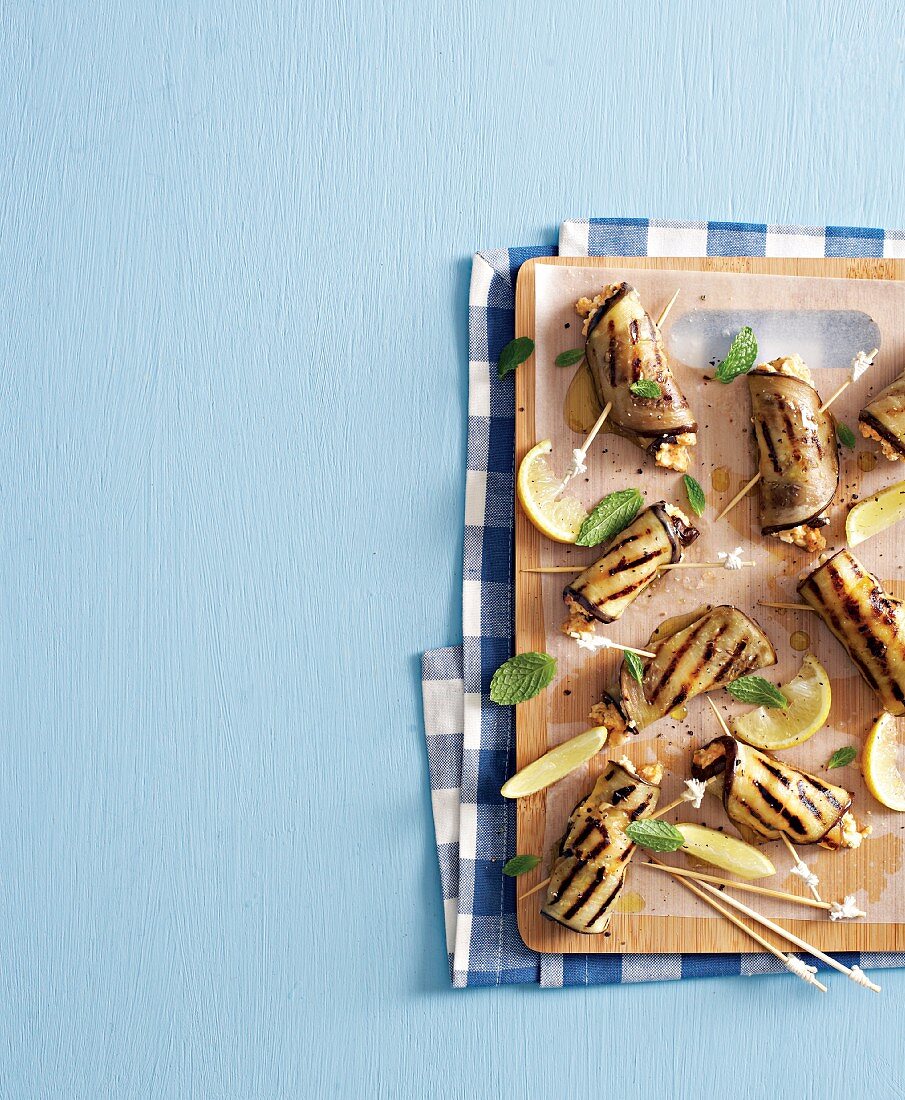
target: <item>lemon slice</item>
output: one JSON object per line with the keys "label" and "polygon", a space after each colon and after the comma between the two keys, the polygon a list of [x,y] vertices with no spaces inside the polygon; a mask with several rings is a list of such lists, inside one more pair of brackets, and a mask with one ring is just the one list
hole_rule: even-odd
{"label": "lemon slice", "polygon": [[893,524],[905,518],[905,481],[895,484],[857,502],[850,510],[846,519],[846,538],[849,545],[854,546],[881,532]]}
{"label": "lemon slice", "polygon": [[776,751],[799,745],[815,734],[826,722],[830,709],[832,696],[829,675],[813,655],[807,654],[797,675],[779,688],[790,704],[785,708],[769,708],[762,706],[730,721],[731,730],[743,741],[761,750]]}
{"label": "lemon slice", "polygon": [[563,480],[551,469],[546,457],[552,453],[552,443],[548,440],[542,440],[527,453],[519,468],[517,483],[518,497],[526,514],[536,528],[552,540],[563,543],[575,543],[582,525],[587,516],[587,512],[578,500],[565,494],[557,498]]}
{"label": "lemon slice", "polygon": [[899,812],[905,812],[905,781],[897,766],[897,752],[898,742],[895,718],[887,712],[882,712],[871,728],[862,753],[862,770],[868,788],[873,796],[886,807]]}
{"label": "lemon slice", "polygon": [[600,751],[607,739],[608,731],[604,725],[590,729],[558,745],[518,772],[503,785],[500,792],[504,797],[515,799],[534,793],[561,779],[580,766]]}
{"label": "lemon slice", "polygon": [[698,824],[679,823],[675,826],[682,834],[685,842],[681,850],[688,855],[746,879],[758,879],[775,874],[775,866],[761,850],[737,838]]}

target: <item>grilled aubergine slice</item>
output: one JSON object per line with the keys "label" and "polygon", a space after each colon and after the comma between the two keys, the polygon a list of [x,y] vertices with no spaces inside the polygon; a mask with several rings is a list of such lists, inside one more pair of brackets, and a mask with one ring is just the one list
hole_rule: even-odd
{"label": "grilled aubergine slice", "polygon": [[868,403],[859,413],[859,427],[862,435],[866,438],[878,441],[886,458],[894,461],[905,456],[905,373],[903,373]]}
{"label": "grilled aubergine slice", "polygon": [[879,582],[848,549],[843,549],[818,566],[799,583],[798,592],[819,614],[828,627],[843,645],[864,679],[877,695],[884,710],[898,716],[905,714],[905,608],[901,602],[884,590]]}
{"label": "grilled aubergine slice", "polygon": [[777,839],[782,834],[797,844],[819,844],[830,849],[858,847],[870,830],[859,826],[850,812],[852,798],[849,792],[766,754],[727,735],[721,735],[696,751],[692,760],[692,776],[703,781],[719,774],[723,774],[722,797],[727,814],[745,838],[751,840]]}
{"label": "grilled aubergine slice", "polygon": [[591,712],[592,720],[608,727],[610,744],[618,744],[631,729],[638,731],[652,724],[697,695],[714,690],[750,672],[776,663],[776,653],[771,643],[756,622],[731,605],[701,608],[691,614],[664,621],[653,633],[645,648],[655,653],[654,658],[642,658],[643,678],[640,684],[631,674],[627,665],[623,665],[621,676],[621,701],[606,696]]}
{"label": "grilled aubergine slice", "polygon": [[[612,405],[605,429],[620,434],[650,453],[658,465],[682,472],[688,470],[697,430],[695,418],[673,375],[660,331],[643,307],[637,291],[626,282],[609,286],[593,300],[583,299],[578,303],[579,312],[589,314],[585,354],[601,408]],[[643,397],[631,391],[632,384],[644,380],[657,383],[660,391],[657,397]]]}
{"label": "grilled aubergine slice", "polygon": [[577,805],[571,814],[547,890],[542,914],[577,932],[590,934],[604,932],[610,922],[613,906],[622,888],[633,844],[624,831],[632,821],[652,814],[659,797],[663,766],[656,764],[636,769],[625,757],[618,762],[609,762],[590,794]]}
{"label": "grilled aubergine slice", "polygon": [[587,630],[589,622],[611,623],[619,619],[634,599],[655,579],[663,565],[681,561],[684,549],[698,537],[699,532],[682,512],[662,501],[643,510],[624,530],[614,537],[601,558],[564,588],[563,598],[571,614],[563,629],[566,633]]}
{"label": "grilled aubergine slice", "polygon": [[821,400],[810,380],[810,373],[799,356],[790,356],[757,368],[747,375],[755,437],[759,453],[761,516],[761,533],[815,552],[825,548],[826,542],[819,528],[830,522],[826,514],[837,490],[839,475],[838,447],[833,416],[820,410]]}

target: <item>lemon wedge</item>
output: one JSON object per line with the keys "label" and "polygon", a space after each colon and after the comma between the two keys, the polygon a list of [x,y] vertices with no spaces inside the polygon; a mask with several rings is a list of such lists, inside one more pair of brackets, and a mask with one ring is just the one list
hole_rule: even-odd
{"label": "lemon wedge", "polygon": [[729,721],[732,731],[741,740],[761,750],[774,751],[786,749],[799,745],[814,735],[826,722],[830,709],[832,696],[829,675],[813,655],[807,654],[796,677],[779,688],[790,704],[785,708],[769,708],[762,706]]}
{"label": "lemon wedge", "polygon": [[745,879],[758,879],[775,874],[775,866],[761,850],[737,838],[698,824],[688,823],[679,823],[675,826],[684,837],[683,853]]}
{"label": "lemon wedge", "polygon": [[501,789],[502,797],[516,799],[539,791],[563,778],[598,753],[607,740],[608,728],[598,725],[558,745],[518,772],[508,780]]}
{"label": "lemon wedge", "polygon": [[849,545],[854,546],[881,532],[893,524],[905,518],[905,481],[895,484],[859,501],[851,507],[846,519],[846,538]]}
{"label": "lemon wedge", "polygon": [[897,754],[898,742],[895,718],[884,711],[876,720],[870,731],[862,753],[862,769],[866,784],[872,795],[887,808],[905,813],[905,781],[897,766]]}
{"label": "lemon wedge", "polygon": [[562,478],[558,477],[549,465],[546,457],[552,453],[552,442],[544,440],[535,445],[525,456],[519,468],[517,483],[518,498],[526,514],[536,528],[552,540],[563,543],[575,543],[583,523],[588,513],[577,499],[566,494],[559,496]]}

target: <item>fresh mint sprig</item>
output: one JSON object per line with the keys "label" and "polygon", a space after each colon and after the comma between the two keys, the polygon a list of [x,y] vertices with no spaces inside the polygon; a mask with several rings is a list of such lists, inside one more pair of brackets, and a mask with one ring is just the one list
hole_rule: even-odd
{"label": "fresh mint sprig", "polygon": [[752,369],[756,360],[758,349],[757,341],[752,330],[749,326],[744,326],[733,340],[726,358],[716,367],[714,378],[721,383],[728,384],[741,375],[746,374]]}
{"label": "fresh mint sprig", "polygon": [[683,475],[683,483],[690,507],[697,516],[702,516],[706,508],[706,497],[703,489],[697,480],[690,475]]}
{"label": "fresh mint sprig", "polygon": [[660,386],[656,381],[645,379],[640,379],[630,384],[630,391],[637,396],[648,398],[659,398],[662,394],[662,390]]}
{"label": "fresh mint sprig", "polygon": [[644,670],[640,657],[637,655],[628,651],[624,651],[624,662],[630,674],[639,684],[643,682]]}
{"label": "fresh mint sprig", "polygon": [[733,697],[742,702],[758,706],[762,705],[771,708],[784,708],[788,706],[788,701],[781,691],[764,678],[754,675],[746,675],[726,685],[726,689]]}
{"label": "fresh mint sprig", "polygon": [[643,497],[638,489],[632,488],[614,492],[604,497],[584,520],[576,540],[576,545],[591,547],[611,539],[628,525],[640,511],[643,503]]}
{"label": "fresh mint sprig", "polygon": [[516,877],[529,872],[539,865],[540,861],[539,855],[529,854],[523,854],[512,857],[507,861],[502,870],[504,874],[510,877]]}
{"label": "fresh mint sprig", "polygon": [[490,686],[490,698],[499,705],[514,705],[528,700],[536,696],[552,682],[556,671],[556,660],[546,653],[526,652],[514,656],[506,661],[494,672]]}
{"label": "fresh mint sprig", "polygon": [[506,344],[499,354],[497,367],[499,380],[503,378],[516,369],[518,365],[527,360],[533,352],[535,347],[534,341],[528,337],[519,337]]}
{"label": "fresh mint sprig", "polygon": [[833,769],[843,767],[848,765],[855,759],[857,754],[855,749],[851,746],[845,746],[834,751],[827,764],[827,769]]}
{"label": "fresh mint sprig", "polygon": [[663,820],[645,820],[641,819],[631,823],[625,828],[625,833],[634,843],[643,848],[657,852],[674,852],[683,846],[685,842],[683,834],[673,825]]}
{"label": "fresh mint sprig", "polygon": [[557,367],[568,367],[579,363],[585,356],[585,351],[583,347],[568,350],[561,353],[555,358],[554,362]]}

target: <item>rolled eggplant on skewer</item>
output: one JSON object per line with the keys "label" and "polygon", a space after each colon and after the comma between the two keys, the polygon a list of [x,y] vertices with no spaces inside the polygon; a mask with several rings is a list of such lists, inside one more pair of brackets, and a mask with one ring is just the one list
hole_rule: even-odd
{"label": "rolled eggplant on skewer", "polygon": [[850,811],[852,798],[848,791],[772,757],[727,735],[721,735],[696,751],[692,759],[692,778],[704,780],[723,774],[722,797],[726,813],[747,841],[778,839],[782,833],[791,841],[800,845],[817,843],[829,849],[858,848],[871,829],[859,825]]}
{"label": "rolled eggplant on skewer", "polygon": [[859,413],[859,428],[863,437],[879,442],[882,452],[887,459],[895,461],[905,456],[905,373],[903,373],[869,402]]}
{"label": "rolled eggplant on skewer", "polygon": [[[644,309],[635,288],[626,283],[609,285],[593,299],[582,298],[575,306],[579,314],[587,318],[585,354],[601,409],[612,402],[606,429],[620,434],[651,454],[657,465],[680,472],[688,470],[698,428],[695,418],[673,375],[659,328]],[[656,383],[660,391],[657,397],[645,397],[632,392],[631,385],[642,380]]]}
{"label": "rolled eggplant on skewer", "polygon": [[896,598],[884,591],[878,579],[846,548],[818,564],[798,585],[798,592],[819,614],[828,627],[845,648],[864,679],[876,694],[884,710],[898,716],[905,714],[905,606]]}
{"label": "rolled eggplant on skewer", "polygon": [[614,537],[601,558],[564,588],[563,599],[570,614],[562,629],[567,634],[591,632],[594,622],[611,623],[619,619],[634,599],[655,580],[662,566],[682,560],[684,550],[699,536],[699,532],[680,510],[661,501],[641,511],[628,527]]}
{"label": "rolled eggplant on skewer", "polygon": [[820,411],[821,400],[812,383],[810,371],[798,355],[781,358],[756,368],[746,376],[752,404],[752,419],[759,454],[761,533],[813,552],[824,550],[826,542],[820,528],[830,522],[826,514],[837,490],[839,475],[838,448],[833,417],[828,413]]}
{"label": "rolled eggplant on skewer", "polygon": [[664,621],[653,633],[645,648],[655,653],[655,657],[642,659],[643,678],[641,683],[634,679],[627,665],[623,665],[620,684],[621,698],[618,702],[608,695],[590,711],[592,720],[609,728],[611,744],[617,743],[630,732],[644,729],[696,696],[720,688],[744,675],[777,663],[774,647],[756,622],[731,605],[701,608],[691,614]]}
{"label": "rolled eggplant on skewer", "polygon": [[632,821],[648,816],[654,811],[659,797],[663,766],[657,764],[636,768],[624,757],[619,761],[609,763],[590,794],[577,805],[571,814],[547,890],[543,915],[577,932],[589,934],[603,933],[610,923],[613,907],[622,889],[633,844],[624,831]]}

